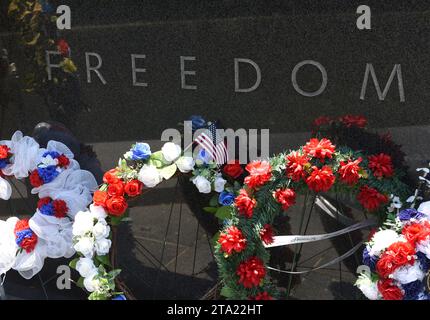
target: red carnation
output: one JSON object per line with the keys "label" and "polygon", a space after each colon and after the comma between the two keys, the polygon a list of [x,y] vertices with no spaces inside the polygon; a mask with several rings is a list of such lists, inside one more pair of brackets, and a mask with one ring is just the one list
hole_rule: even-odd
{"label": "red carnation", "polygon": [[143,187],[143,183],[138,180],[134,179],[126,183],[124,187],[124,192],[130,197],[134,197],[140,195],[142,192]]}
{"label": "red carnation", "polygon": [[246,240],[242,233],[238,228],[234,226],[230,226],[221,233],[219,237],[218,242],[221,246],[221,250],[228,255],[232,255],[233,251],[240,252],[245,249],[246,245]]}
{"label": "red carnation", "polygon": [[382,296],[384,300],[402,300],[404,295],[400,288],[392,283],[392,280],[386,279],[384,280],[380,280],[377,285],[378,289]]}
{"label": "red carnation", "polygon": [[106,202],[108,198],[108,196],[107,192],[98,190],[94,192],[93,199],[94,204],[98,206],[106,207]]}
{"label": "red carnation", "polygon": [[286,158],[287,162],[286,169],[287,176],[293,180],[293,181],[297,182],[301,179],[306,177],[306,167],[310,166],[309,162],[309,158],[305,155],[300,154],[300,152],[296,151],[292,151]]}
{"label": "red carnation", "polygon": [[272,176],[270,163],[266,161],[253,161],[246,166],[246,170],[248,171],[250,175],[245,178],[244,182],[251,188],[256,188],[261,186],[265,184],[271,177]]}
{"label": "red carnation", "polygon": [[308,142],[306,144],[303,148],[303,150],[305,154],[319,159],[322,161],[326,158],[332,158],[332,155],[335,151],[335,145],[332,144],[330,140],[324,138],[320,140],[316,138],[313,138]]}
{"label": "red carnation", "polygon": [[430,235],[430,224],[427,220],[423,223],[412,223],[408,225],[407,225],[403,228],[402,233],[405,237],[411,244],[415,245],[415,243],[423,241],[427,239]]}
{"label": "red carnation", "polygon": [[238,160],[233,160],[235,161],[230,162],[224,166],[223,171],[226,175],[234,179],[236,179],[240,177],[243,173],[244,171]]}
{"label": "red carnation", "polygon": [[357,195],[357,199],[364,208],[370,211],[373,211],[377,209],[383,204],[388,202],[389,200],[388,196],[383,194],[379,193],[377,189],[370,187],[366,185],[366,186],[361,187],[360,190],[359,194]]}
{"label": "red carnation", "polygon": [[68,44],[64,39],[60,39],[57,43],[57,48],[60,53],[63,57],[68,57],[70,52],[70,48]]}
{"label": "red carnation", "polygon": [[288,211],[289,207],[295,204],[296,196],[295,190],[288,188],[285,189],[277,189],[274,193],[273,195],[277,202],[281,204],[283,209],[283,210]]}
{"label": "red carnation", "polygon": [[269,245],[274,242],[273,229],[271,225],[269,224],[265,224],[263,228],[261,229],[259,233],[262,241],[267,245]]}
{"label": "red carnation", "polygon": [[36,188],[39,187],[44,184],[43,180],[40,177],[37,170],[33,170],[29,176],[30,182],[31,185]]}
{"label": "red carnation", "polygon": [[45,197],[40,199],[39,199],[37,204],[37,208],[39,209],[43,206],[48,204],[53,200],[49,197]]}
{"label": "red carnation", "polygon": [[352,127],[365,128],[367,125],[367,120],[364,116],[356,115],[345,115],[339,119],[345,126],[349,128]]}
{"label": "red carnation", "polygon": [[249,300],[274,300],[274,299],[268,292],[264,291],[259,293],[255,296],[254,297],[250,297]]}
{"label": "red carnation", "polygon": [[58,162],[58,165],[63,168],[67,168],[68,167],[70,163],[70,159],[68,157],[63,154],[61,155],[57,158]]}
{"label": "red carnation", "polygon": [[124,197],[120,196],[116,196],[111,198],[107,199],[106,203],[106,207],[109,214],[113,216],[119,216],[123,215],[126,210],[128,206],[128,205]]}
{"label": "red carnation", "polygon": [[363,169],[358,165],[361,163],[362,159],[361,157],[356,160],[352,161],[350,158],[347,162],[340,162],[340,166],[338,171],[340,176],[340,180],[345,183],[349,185],[353,185],[357,183],[360,177],[359,171]]}
{"label": "red carnation", "polygon": [[240,213],[248,218],[251,218],[253,214],[253,209],[255,208],[256,204],[256,200],[250,197],[245,189],[240,189],[239,194],[235,199],[235,205]]}
{"label": "red carnation", "polygon": [[384,253],[377,262],[376,266],[376,270],[379,275],[383,278],[388,278],[390,274],[392,274],[397,267],[393,262],[393,256],[388,254]]}
{"label": "red carnation", "polygon": [[323,125],[329,124],[332,121],[330,117],[326,116],[320,116],[313,121],[312,126],[315,128],[317,128]]}
{"label": "red carnation", "polygon": [[239,278],[238,282],[242,284],[246,288],[251,288],[257,286],[259,286],[266,273],[263,262],[260,258],[254,256],[239,264],[236,274],[240,277]]}
{"label": "red carnation", "polygon": [[62,218],[66,217],[69,210],[69,209],[66,202],[63,200],[54,200],[53,203],[54,212],[54,216],[58,218]]}
{"label": "red carnation", "polygon": [[110,170],[104,174],[103,179],[104,182],[108,184],[114,184],[120,182],[120,178],[117,175],[118,170],[116,169],[112,169]]}
{"label": "red carnation", "polygon": [[[25,237],[20,241],[19,246],[23,249],[28,253],[32,252],[34,249],[38,241],[38,239],[37,235],[33,232],[31,232],[31,236],[27,237]],[[29,226],[29,220],[27,219],[22,219],[17,222],[15,226],[14,231],[15,237],[17,237],[17,233],[24,230],[29,229],[31,230]]]}
{"label": "red carnation", "polygon": [[10,155],[10,148],[6,145],[0,145],[0,159],[5,159],[9,157]]}
{"label": "red carnation", "polygon": [[107,193],[109,197],[119,196],[123,196],[124,194],[124,184],[120,181],[118,182],[113,184],[109,184],[107,188]]}
{"label": "red carnation", "polygon": [[391,177],[394,173],[394,169],[391,158],[389,155],[383,153],[379,153],[381,154],[369,156],[368,158],[369,162],[368,166],[372,171],[374,176],[379,178],[386,177]]}
{"label": "red carnation", "polygon": [[327,191],[331,188],[335,181],[335,177],[330,166],[324,166],[320,169],[319,169],[315,166],[311,168],[313,170],[309,177],[306,179],[306,183],[310,189],[316,192],[325,192]]}
{"label": "red carnation", "polygon": [[413,265],[414,261],[415,248],[408,242],[395,242],[387,248],[385,252],[381,256],[376,265],[376,270],[380,276],[384,278],[388,278],[396,269],[404,265],[408,264]]}

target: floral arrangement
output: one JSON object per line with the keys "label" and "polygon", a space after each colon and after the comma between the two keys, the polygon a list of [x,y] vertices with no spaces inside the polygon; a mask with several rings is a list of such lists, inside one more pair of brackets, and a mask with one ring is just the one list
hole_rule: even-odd
{"label": "floral arrangement", "polygon": [[354,194],[364,210],[377,214],[384,212],[383,207],[389,203],[391,194],[399,194],[403,198],[409,191],[408,186],[402,183],[399,178],[400,174],[392,163],[390,156],[381,154],[367,156],[360,152],[354,151],[346,147],[337,147],[328,139],[313,138],[299,149],[281,154],[266,160],[253,161],[246,166],[247,175],[242,188],[234,194],[234,203],[227,207],[229,214],[225,221],[216,245],[216,256],[223,287],[221,294],[230,299],[273,299],[278,295],[268,276],[266,264],[270,257],[265,247],[274,241],[275,231],[273,225],[274,218],[286,211],[295,204],[297,193],[313,194],[332,191]]}
{"label": "floral arrangement", "polygon": [[[423,202],[415,209],[416,204],[422,199],[417,188],[414,195],[410,197],[403,204],[396,196],[388,208],[389,216],[382,228],[372,234],[363,251],[363,263],[366,268],[359,277],[355,284],[369,300],[430,300],[428,277],[430,266],[430,202]],[[421,181],[428,185],[428,181],[425,177],[429,171],[428,169],[417,169],[424,170],[424,175],[420,177]]]}

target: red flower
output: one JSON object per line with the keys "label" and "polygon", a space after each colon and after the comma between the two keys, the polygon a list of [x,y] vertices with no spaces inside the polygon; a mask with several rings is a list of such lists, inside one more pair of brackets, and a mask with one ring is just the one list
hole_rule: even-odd
{"label": "red flower", "polygon": [[58,162],[58,165],[63,168],[67,168],[68,167],[70,163],[70,159],[68,157],[63,154],[61,155],[57,158]]}
{"label": "red flower", "polygon": [[271,177],[272,176],[270,163],[266,161],[253,161],[246,166],[246,170],[248,171],[250,175],[245,178],[244,182],[251,188],[256,188],[261,186],[265,184]]}
{"label": "red flower", "polygon": [[377,287],[382,296],[384,300],[402,300],[404,295],[400,288],[395,285],[393,285],[392,281],[388,279],[380,281],[378,281]]}
{"label": "red flower", "polygon": [[367,125],[367,120],[364,116],[356,115],[346,115],[338,119],[347,127],[352,127],[365,128]]}
{"label": "red flower", "polygon": [[396,269],[404,265],[408,264],[413,265],[414,261],[415,248],[408,242],[395,242],[387,248],[385,252],[381,256],[376,265],[376,270],[380,276],[384,278],[388,278]]}
{"label": "red flower", "polygon": [[106,207],[106,202],[108,198],[108,196],[107,192],[98,190],[96,192],[95,190],[93,197],[93,201],[95,205],[100,206]]}
{"label": "red flower", "polygon": [[124,194],[124,184],[120,181],[118,182],[113,184],[109,184],[107,188],[107,193],[109,197],[119,196],[123,196]]}
{"label": "red flower", "polygon": [[425,223],[414,223],[407,225],[403,228],[402,233],[405,237],[411,244],[415,245],[416,242],[420,242],[426,240],[430,235],[430,225],[428,221],[425,221]]}
{"label": "red flower", "polygon": [[43,206],[48,204],[53,200],[49,197],[43,197],[45,198],[41,198],[38,200],[37,207],[39,209]]}
{"label": "red flower", "polygon": [[240,189],[239,194],[235,199],[235,205],[237,208],[239,212],[239,214],[241,214],[247,217],[247,218],[251,218],[253,214],[253,211],[256,205],[256,200],[250,197],[245,189]]}
{"label": "red flower", "polygon": [[120,178],[117,175],[118,170],[116,169],[112,169],[110,170],[104,174],[103,179],[104,182],[108,184],[114,184],[120,182]]}
{"label": "red flower", "polygon": [[134,197],[140,195],[142,192],[143,187],[143,183],[138,180],[135,179],[130,181],[125,184],[124,189],[125,193],[130,197]]}
{"label": "red flower", "polygon": [[238,282],[242,284],[246,288],[251,288],[257,286],[259,286],[266,273],[263,262],[260,258],[254,256],[239,264],[236,274],[240,277],[239,278]]}
{"label": "red flower", "polygon": [[360,177],[359,171],[363,169],[358,165],[361,163],[362,159],[361,157],[353,161],[350,159],[346,162],[340,162],[340,166],[338,171],[340,176],[340,180],[345,183],[349,185],[353,185],[357,183]]}
{"label": "red flower", "polygon": [[249,300],[274,300],[274,299],[268,292],[264,291],[259,293],[255,296],[254,297],[250,297]]}
{"label": "red flower", "polygon": [[308,142],[306,144],[303,148],[303,152],[307,155],[320,159],[322,161],[326,158],[332,158],[332,155],[335,151],[335,145],[332,144],[331,141],[325,138],[318,140],[317,138],[313,138]]}
{"label": "red flower", "polygon": [[291,178],[293,181],[297,182],[301,179],[306,177],[306,172],[305,167],[310,166],[309,162],[309,158],[305,155],[300,154],[300,152],[296,151],[292,151],[286,158],[287,162],[287,166],[286,170],[287,176]]}
{"label": "red flower", "polygon": [[373,211],[377,209],[383,204],[388,202],[389,200],[388,196],[383,194],[379,193],[377,189],[370,187],[366,185],[366,186],[361,187],[360,190],[359,194],[357,195],[357,199],[364,208],[370,211]]}
{"label": "red flower", "polygon": [[277,189],[274,193],[273,195],[277,202],[281,204],[283,209],[283,210],[288,211],[289,207],[295,204],[296,196],[295,190],[288,188],[285,189]]}
{"label": "red flower", "polygon": [[65,57],[69,56],[70,50],[70,48],[68,44],[64,39],[60,39],[57,43],[57,48],[61,55]]}
{"label": "red flower", "polygon": [[10,155],[10,148],[6,145],[0,145],[0,159],[5,159],[9,157]]}
{"label": "red flower", "polygon": [[243,173],[244,171],[238,160],[233,160],[235,161],[230,162],[224,166],[223,171],[226,175],[234,179],[236,179],[240,177]]}
{"label": "red flower", "polygon": [[69,209],[66,202],[63,200],[54,200],[53,203],[54,212],[54,216],[58,218],[62,218],[66,217],[67,213],[68,213]]}
{"label": "red flower", "polygon": [[28,253],[32,252],[34,249],[38,241],[38,238],[36,234],[30,229],[29,224],[29,220],[27,219],[22,219],[17,222],[14,229],[14,233],[17,240],[19,236],[18,233],[27,230],[29,231],[28,234],[21,238],[19,243],[18,245]]}
{"label": "red flower", "polygon": [[332,121],[330,117],[326,116],[320,116],[313,121],[312,126],[316,128],[320,127],[320,126],[328,124]]}
{"label": "red flower", "polygon": [[376,269],[377,273],[383,278],[388,278],[390,274],[392,274],[397,267],[393,262],[393,256],[388,254],[384,253],[378,261],[377,260]]}
{"label": "red flower", "polygon": [[128,206],[128,205],[124,197],[120,196],[116,196],[111,198],[107,199],[106,203],[106,207],[109,214],[113,216],[119,216],[123,215],[126,210]]}
{"label": "red flower", "polygon": [[238,228],[234,226],[230,226],[220,234],[218,241],[221,246],[221,250],[230,256],[234,252],[240,252],[245,249],[246,245],[246,240],[242,233]]}
{"label": "red flower", "polygon": [[33,170],[29,176],[30,182],[31,185],[36,188],[39,187],[44,184],[43,180],[40,177],[37,170]]}
{"label": "red flower", "polygon": [[259,233],[262,241],[267,245],[268,245],[274,242],[273,229],[271,225],[269,224],[265,224],[263,228],[261,229]]}
{"label": "red flower", "polygon": [[379,178],[386,177],[391,177],[394,173],[394,169],[391,158],[389,155],[383,153],[379,153],[381,154],[369,156],[368,158],[369,162],[368,166],[372,171],[374,176]]}
{"label": "red flower", "polygon": [[306,180],[308,187],[312,190],[316,192],[325,192],[329,190],[331,188],[335,181],[335,177],[330,166],[324,166],[320,169],[319,169],[315,166],[311,168],[313,169],[313,170],[309,177]]}

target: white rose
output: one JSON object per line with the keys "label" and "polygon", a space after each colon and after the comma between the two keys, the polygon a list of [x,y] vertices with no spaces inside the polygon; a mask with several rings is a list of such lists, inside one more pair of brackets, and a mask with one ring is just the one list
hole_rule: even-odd
{"label": "white rose", "polygon": [[97,240],[102,239],[103,239],[109,236],[110,231],[110,227],[108,226],[106,221],[103,219],[99,219],[99,220],[94,226],[92,230],[92,232],[94,236]]}
{"label": "white rose", "polygon": [[201,176],[198,176],[193,179],[193,182],[201,194],[202,193],[210,193],[211,191],[211,184],[205,177]]}
{"label": "white rose", "polygon": [[108,216],[105,210],[102,206],[98,206],[93,204],[91,204],[89,208],[91,213],[92,213],[93,217],[94,217],[97,219],[104,219]]}
{"label": "white rose", "polygon": [[417,210],[417,211],[422,213],[426,215],[428,219],[429,217],[430,219],[430,201],[425,202],[421,203]]}
{"label": "white rose", "polygon": [[180,156],[181,152],[181,147],[178,145],[171,142],[166,142],[168,143],[165,143],[161,150],[164,157],[166,161],[170,162],[174,161]]}
{"label": "white rose", "polygon": [[95,244],[95,248],[98,256],[99,255],[100,256],[108,254],[111,246],[111,240],[107,239],[99,239],[101,240],[97,240]]}
{"label": "white rose", "polygon": [[85,256],[90,258],[93,256],[94,250],[94,239],[90,237],[81,237],[78,242],[74,245],[74,249],[78,252]]}
{"label": "white rose", "polygon": [[355,285],[356,285],[369,300],[377,300],[381,299],[381,296],[378,290],[376,281],[374,282],[364,273],[362,273],[358,278]]}
{"label": "white rose", "polygon": [[375,233],[371,240],[373,244],[369,252],[370,255],[373,256],[375,255],[378,256],[382,253],[382,251],[389,247],[389,246],[395,242],[400,241],[404,241],[394,230],[386,229],[387,230],[382,230]]}
{"label": "white rose", "polygon": [[178,168],[182,173],[186,173],[192,171],[194,168],[195,162],[193,158],[194,157],[190,157],[182,156],[176,162],[176,164]]}
{"label": "white rose", "polygon": [[95,272],[97,272],[97,269],[92,259],[91,258],[87,258],[81,257],[76,264],[76,269],[82,277],[86,278],[87,277],[88,277]]}
{"label": "white rose", "polygon": [[72,231],[74,236],[81,236],[88,232],[92,231],[92,230],[94,223],[94,216],[88,211],[81,211],[76,214],[74,224],[73,222],[73,227]]}
{"label": "white rose", "polygon": [[154,187],[162,181],[162,178],[158,171],[156,167],[152,165],[144,165],[139,172],[138,177],[138,178],[146,187],[150,188]]}
{"label": "white rose", "polygon": [[214,187],[215,191],[219,193],[223,191],[224,191],[224,187],[227,181],[221,177],[217,177],[214,182]]}
{"label": "white rose", "polygon": [[101,280],[96,279],[97,274],[98,275],[97,271],[96,271],[84,279],[83,283],[85,288],[88,292],[93,292],[99,290],[101,286],[100,281]]}

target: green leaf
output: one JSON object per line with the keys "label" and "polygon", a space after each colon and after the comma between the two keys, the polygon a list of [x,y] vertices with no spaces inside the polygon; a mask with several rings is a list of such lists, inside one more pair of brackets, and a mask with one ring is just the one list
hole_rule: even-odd
{"label": "green leaf", "polygon": [[218,208],[216,213],[215,215],[218,219],[223,220],[228,219],[232,217],[232,208],[229,206],[223,206]]}
{"label": "green leaf", "polygon": [[98,254],[96,257],[97,261],[98,261],[103,264],[108,266],[111,267],[111,263],[110,262],[109,257],[108,255],[104,255],[100,256]]}
{"label": "green leaf", "polygon": [[216,194],[210,199],[209,204],[209,206],[213,207],[217,207],[218,205],[218,200],[219,196],[220,195]]}
{"label": "green leaf", "polygon": [[218,208],[214,207],[205,207],[202,209],[206,212],[214,214],[217,212]]}
{"label": "green leaf", "polygon": [[177,169],[177,168],[176,164],[173,164],[166,167],[159,169],[159,172],[162,177],[167,180],[171,178],[175,173]]}
{"label": "green leaf", "polygon": [[219,230],[211,239],[212,240],[210,240],[213,247],[215,247],[215,245],[216,245],[220,235],[220,234]]}
{"label": "green leaf", "polygon": [[79,259],[80,258],[76,258],[72,260],[69,262],[69,267],[76,270],[76,265]]}
{"label": "green leaf", "polygon": [[112,216],[110,217],[111,225],[115,226],[120,224],[123,218],[123,216],[115,217],[117,216]]}
{"label": "green leaf", "polygon": [[165,165],[164,164],[162,161],[154,159],[151,159],[148,161],[149,165],[155,166],[157,168],[161,168]]}
{"label": "green leaf", "polygon": [[122,270],[120,269],[115,269],[109,272],[110,277],[114,278],[118,276],[120,274]]}
{"label": "green leaf", "polygon": [[220,294],[225,297],[228,298],[232,298],[234,296],[234,292],[230,287],[224,286],[221,290]]}
{"label": "green leaf", "polygon": [[76,283],[76,285],[80,288],[81,288],[85,289],[84,282],[84,278],[82,277],[80,277]]}
{"label": "green leaf", "polygon": [[163,154],[162,151],[158,151],[153,153],[152,153],[150,157],[151,160],[154,160],[162,162],[164,164],[168,164],[172,163],[170,162],[165,159]]}

